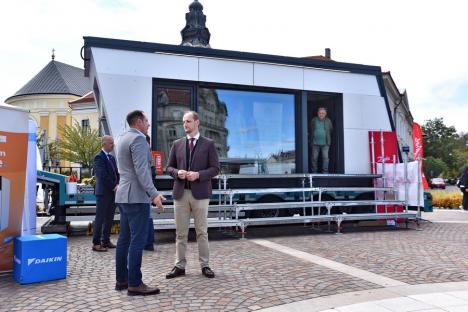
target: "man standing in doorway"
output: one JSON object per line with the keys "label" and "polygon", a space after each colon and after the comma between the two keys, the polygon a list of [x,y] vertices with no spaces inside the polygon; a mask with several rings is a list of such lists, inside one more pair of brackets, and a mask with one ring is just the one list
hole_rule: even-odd
{"label": "man standing in doorway", "polygon": [[327,116],[326,108],[320,107],[317,114],[318,116],[313,118],[312,121],[311,144],[312,142],[312,172],[317,174],[318,170],[318,162],[319,152],[322,156],[322,173],[328,173],[329,165],[329,150],[331,143],[331,135],[333,130],[333,126],[331,120]]}
{"label": "man standing in doorway", "polygon": [[198,246],[199,258],[202,274],[209,278],[214,278],[215,274],[209,266],[209,251],[207,227],[207,218],[209,201],[212,194],[212,178],[219,173],[219,161],[217,152],[213,141],[200,135],[199,130],[200,122],[198,113],[188,110],[183,117],[183,125],[186,137],[176,140],[171,149],[169,157],[167,171],[174,179],[173,195],[174,201],[174,209],[176,228],[176,258],[175,265],[171,272],[166,275],[167,279],[185,275],[187,244],[191,213],[194,219]]}
{"label": "man standing in doorway", "polygon": [[113,248],[117,247],[110,241],[110,234],[115,212],[115,194],[119,181],[119,175],[115,158],[110,154],[114,148],[114,141],[112,137],[108,135],[104,135],[101,140],[101,144],[102,148],[101,152],[96,155],[94,159],[94,171],[96,178],[95,194],[96,196],[96,212],[93,230],[93,251],[104,252],[108,250],[108,248]]}
{"label": "man standing in doorway", "polygon": [[123,290],[128,288],[127,294],[132,296],[141,295],[152,295],[157,294],[161,291],[155,287],[149,287],[143,283],[141,268],[143,249],[146,243],[148,228],[148,219],[150,212],[150,202],[162,210],[163,208],[162,202],[165,198],[154,187],[151,176],[151,164],[149,156],[149,147],[145,136],[150,125],[147,118],[141,110],[129,112],[127,119],[130,129],[124,133],[119,141],[117,152],[119,171],[121,175],[120,183],[116,195],[116,202],[120,211],[120,232],[116,252],[116,290]]}

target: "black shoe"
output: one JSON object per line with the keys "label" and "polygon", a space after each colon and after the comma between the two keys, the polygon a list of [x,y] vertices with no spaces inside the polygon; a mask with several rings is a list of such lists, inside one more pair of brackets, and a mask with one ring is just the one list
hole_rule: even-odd
{"label": "black shoe", "polygon": [[115,290],[119,291],[124,290],[128,288],[128,282],[119,282],[117,281],[115,285]]}
{"label": "black shoe", "polygon": [[215,273],[208,267],[204,267],[203,269],[202,267],[202,273],[205,277],[209,278],[213,278],[215,277]]}
{"label": "black shoe", "polygon": [[160,293],[160,291],[158,288],[154,287],[149,287],[143,283],[141,283],[140,286],[135,287],[131,287],[129,286],[127,291],[127,295],[132,296],[140,296],[155,295]]}
{"label": "black shoe", "polygon": [[155,249],[154,250],[154,245],[148,245],[144,247],[144,250],[149,251],[154,251]]}
{"label": "black shoe", "polygon": [[185,274],[185,269],[181,269],[175,266],[172,270],[171,272],[166,275],[166,279],[171,279],[180,276],[184,276]]}

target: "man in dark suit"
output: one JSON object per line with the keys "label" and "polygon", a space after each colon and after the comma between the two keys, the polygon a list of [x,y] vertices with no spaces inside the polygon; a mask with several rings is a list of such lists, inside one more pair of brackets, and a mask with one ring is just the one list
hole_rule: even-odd
{"label": "man in dark suit", "polygon": [[108,250],[108,248],[113,248],[117,247],[110,241],[110,232],[114,217],[115,211],[115,194],[119,181],[119,175],[115,158],[110,154],[113,150],[114,146],[114,139],[110,136],[106,135],[102,137],[101,143],[102,147],[101,152],[96,155],[94,159],[94,171],[96,178],[95,192],[96,198],[96,212],[93,231],[93,251],[104,252]]}
{"label": "man in dark suit", "polygon": [[171,272],[166,275],[167,279],[185,275],[186,257],[186,251],[191,213],[194,219],[199,253],[199,260],[203,275],[212,279],[215,275],[209,266],[209,252],[207,226],[207,218],[209,201],[212,193],[211,179],[219,173],[219,164],[218,155],[213,141],[200,135],[199,130],[200,121],[197,112],[189,111],[183,115],[183,125],[186,137],[176,140],[171,149],[169,157],[167,171],[174,179],[173,193],[176,230],[176,258],[175,265]]}

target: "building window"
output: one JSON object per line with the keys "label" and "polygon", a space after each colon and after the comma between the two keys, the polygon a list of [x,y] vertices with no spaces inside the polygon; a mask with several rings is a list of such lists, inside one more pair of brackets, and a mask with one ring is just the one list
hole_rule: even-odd
{"label": "building window", "polygon": [[156,87],[157,111],[157,117],[156,126],[157,130],[156,143],[156,150],[162,152],[164,156],[164,164],[167,164],[169,153],[173,142],[177,137],[177,129],[181,129],[183,133],[182,124],[183,115],[185,111],[191,110],[192,104],[192,88],[176,87]]}
{"label": "building window", "polygon": [[46,135],[49,136],[49,117],[48,115],[46,116],[40,116],[40,128],[44,130],[42,131],[45,131]]}
{"label": "building window", "polygon": [[81,121],[81,125],[83,133],[85,133],[89,131],[90,131],[90,124],[89,119],[84,119]]}
{"label": "building window", "polygon": [[198,111],[201,116],[211,116],[201,122],[200,133],[215,141],[220,157],[221,173],[246,174],[282,174],[295,173],[295,117],[294,105],[295,99],[293,94],[284,94],[264,92],[231,90],[208,88],[200,88],[198,94]]}
{"label": "building window", "polygon": [[66,116],[57,116],[57,138],[61,139],[63,136],[64,128],[66,125]]}

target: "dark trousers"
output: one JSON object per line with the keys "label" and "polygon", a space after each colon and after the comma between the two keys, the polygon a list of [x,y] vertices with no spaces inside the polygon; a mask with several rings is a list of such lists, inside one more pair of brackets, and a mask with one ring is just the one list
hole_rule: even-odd
{"label": "dark trousers", "polygon": [[128,281],[128,285],[132,287],[138,287],[142,282],[142,275],[141,268],[143,249],[146,243],[148,228],[148,219],[150,204],[125,204],[119,203],[118,205],[120,212],[120,232],[117,244],[116,253],[116,279],[119,283]]}
{"label": "dark trousers", "polygon": [[154,230],[154,226],[153,219],[150,217],[148,220],[148,232],[147,239],[145,247],[151,248],[151,246],[152,248],[155,240],[154,237],[155,232]]}
{"label": "dark trousers", "polygon": [[466,192],[466,189],[463,193],[463,208],[464,210],[468,210],[468,192]]}
{"label": "dark trousers", "polygon": [[93,244],[96,245],[105,244],[110,242],[110,233],[115,213],[115,194],[113,191],[111,195],[96,195],[96,212],[93,230]]}

